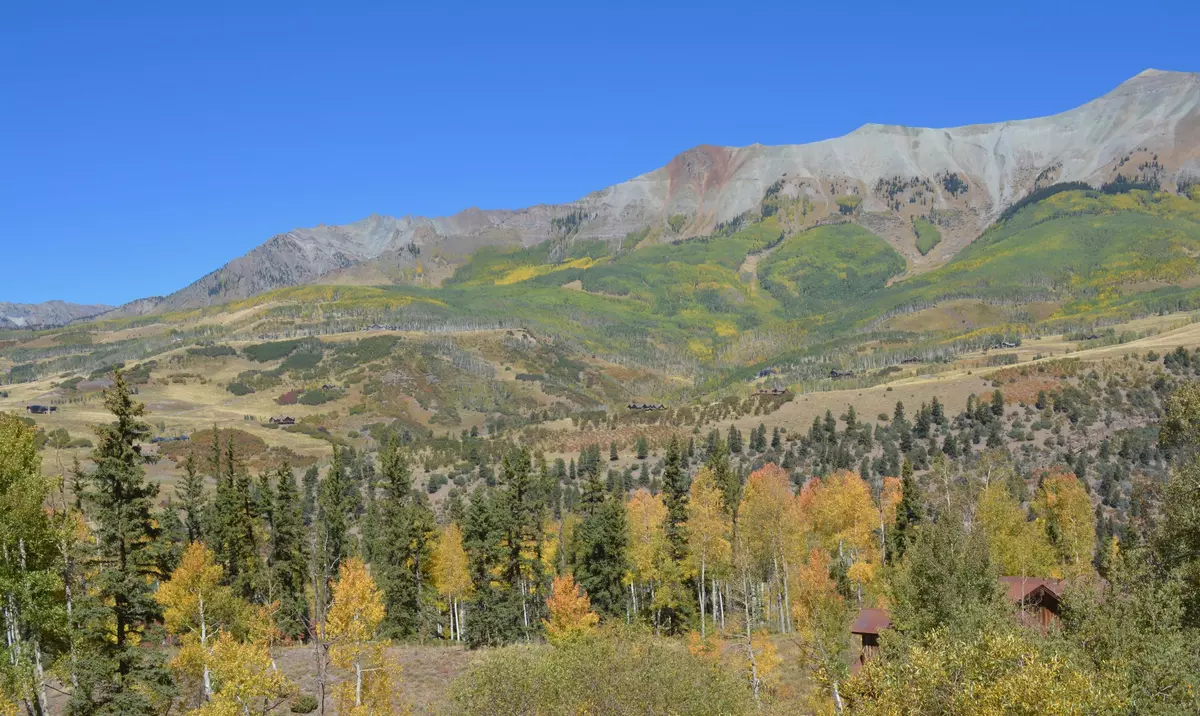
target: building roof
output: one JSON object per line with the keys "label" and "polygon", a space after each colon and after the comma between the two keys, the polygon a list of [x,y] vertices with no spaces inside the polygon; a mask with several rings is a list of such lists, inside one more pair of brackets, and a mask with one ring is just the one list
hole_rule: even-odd
{"label": "building roof", "polygon": [[1063,592],[1064,584],[1062,580],[1054,579],[1027,577],[1005,576],[999,578],[1007,591],[1007,597],[1010,602],[1017,603],[1025,600],[1036,593],[1043,590],[1057,599],[1061,599]]}
{"label": "building roof", "polygon": [[850,631],[854,634],[877,634],[882,630],[890,627],[892,623],[888,611],[884,609],[870,608],[860,610],[860,611]]}

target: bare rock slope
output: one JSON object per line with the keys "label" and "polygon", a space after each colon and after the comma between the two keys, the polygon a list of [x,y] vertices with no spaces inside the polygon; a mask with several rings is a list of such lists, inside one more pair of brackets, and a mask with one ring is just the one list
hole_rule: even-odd
{"label": "bare rock slope", "polygon": [[65,325],[75,320],[87,318],[112,310],[110,306],[100,304],[94,305],[82,305],[55,300],[41,303],[29,304],[0,302],[0,329],[45,327]]}
{"label": "bare rock slope", "polygon": [[[891,242],[918,272],[944,262],[981,233],[1007,207],[1038,186],[1064,181],[1107,182],[1121,174],[1129,179],[1154,180],[1169,188],[1182,178],[1200,176],[1200,74],[1148,70],[1083,106],[1050,117],[941,129],[869,124],[838,138],[803,145],[731,147],[700,146],[678,155],[666,166],[562,205],[540,205],[518,210],[468,210],[445,218],[373,216],[344,226],[322,226],[285,232],[170,296],[121,308],[117,314],[192,308],[247,297],[281,286],[345,279],[351,283],[387,276],[396,281],[414,273],[424,275],[430,261],[455,262],[482,245],[532,245],[552,238],[620,241],[633,232],[649,229],[670,240],[700,235],[759,207],[767,193],[786,200],[792,226],[803,227],[832,214],[847,214]],[[925,256],[915,251],[914,219],[933,220],[940,228],[943,242]]]}

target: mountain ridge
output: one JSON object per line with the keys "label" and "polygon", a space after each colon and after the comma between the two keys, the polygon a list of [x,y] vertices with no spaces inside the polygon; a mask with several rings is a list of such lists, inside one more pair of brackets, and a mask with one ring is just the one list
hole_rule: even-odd
{"label": "mountain ridge", "polygon": [[89,318],[113,310],[113,307],[103,304],[82,305],[56,299],[38,303],[20,303],[0,302],[0,328],[9,329],[14,328],[51,327],[64,325],[76,320]]}
{"label": "mountain ridge", "polygon": [[[666,165],[563,204],[539,204],[520,209],[469,209],[444,217],[373,215],[349,224],[296,229],[284,232],[169,296],[134,301],[107,314],[114,317],[216,305],[285,286],[342,280],[351,283],[388,277],[394,282],[439,281],[478,248],[486,246],[529,246],[547,241],[598,239],[615,243],[646,231],[638,240],[675,241],[711,233],[715,227],[759,208],[768,189],[799,205],[805,218],[846,214],[884,238],[906,258],[914,274],[938,266],[976,238],[1003,210],[1039,186],[1062,181],[1108,182],[1118,175],[1170,185],[1183,176],[1200,175],[1200,74],[1146,70],[1109,92],[1078,107],[1050,116],[947,128],[928,128],[868,123],[843,136],[800,145],[697,146],[674,157]],[[927,256],[916,250],[915,221],[933,216],[942,224],[943,241]]]}

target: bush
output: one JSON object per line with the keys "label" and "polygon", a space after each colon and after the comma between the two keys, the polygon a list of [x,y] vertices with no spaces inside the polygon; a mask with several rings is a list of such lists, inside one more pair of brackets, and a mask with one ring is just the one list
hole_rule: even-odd
{"label": "bush", "polygon": [[615,626],[561,646],[514,646],[492,651],[452,684],[453,712],[460,715],[591,713],[639,715],[644,714],[750,714],[756,712],[748,688],[732,674],[721,670],[715,663],[689,653],[682,644]]}
{"label": "bush", "polygon": [[300,404],[312,406],[324,404],[340,397],[341,395],[340,391],[334,390],[327,390],[322,388],[308,390],[299,395],[298,401]]}
{"label": "bush", "polygon": [[266,362],[285,358],[297,349],[305,341],[301,339],[287,340],[263,343],[247,346],[241,352],[249,359],[256,362]]}
{"label": "bush", "polygon": [[289,709],[293,713],[306,714],[314,712],[318,706],[318,702],[315,696],[308,694],[303,694],[296,697],[292,702]]}
{"label": "bush", "polygon": [[227,385],[227,390],[231,393],[237,396],[242,396],[254,393],[254,389],[244,383],[239,382],[235,382]]}
{"label": "bush", "polygon": [[310,370],[315,367],[322,359],[322,354],[318,352],[303,351],[293,353],[284,360],[280,367],[284,370],[297,371]]}
{"label": "bush", "polygon": [[301,392],[292,390],[294,391],[289,391],[281,395],[276,399],[276,403],[280,405],[293,405],[297,404],[300,393]]}

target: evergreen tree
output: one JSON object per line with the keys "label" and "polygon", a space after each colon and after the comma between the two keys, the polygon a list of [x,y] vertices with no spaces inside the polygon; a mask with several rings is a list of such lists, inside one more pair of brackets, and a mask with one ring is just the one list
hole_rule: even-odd
{"label": "evergreen tree", "polygon": [[314,525],[317,531],[316,559],[321,579],[327,584],[335,577],[342,562],[350,553],[349,534],[350,506],[347,499],[348,484],[341,450],[335,446],[330,466],[319,486]]}
{"label": "evergreen tree", "polygon": [[712,472],[714,483],[722,492],[725,508],[732,515],[736,515],[739,504],[740,506],[742,484],[740,478],[730,463],[729,455],[724,444],[719,439],[713,449],[709,453],[706,465]]}
{"label": "evergreen tree", "polygon": [[609,457],[610,461],[617,461],[619,458],[616,442],[614,441],[610,441],[609,452]]}
{"label": "evergreen tree", "polygon": [[146,479],[140,443],[151,435],[150,426],[141,419],[145,413],[145,405],[135,402],[121,372],[117,370],[112,385],[104,394],[105,405],[115,418],[114,422],[97,427],[98,443],[91,456],[97,467],[90,477],[89,516],[95,525],[95,562],[98,569],[89,584],[96,598],[90,604],[93,618],[87,625],[88,654],[81,662],[79,691],[74,692],[69,710],[73,713],[115,714],[156,714],[173,690],[160,651],[141,648],[143,640],[155,641],[162,614],[153,594],[153,581],[166,578],[157,569],[152,550],[159,533],[151,509],[159,487]]}
{"label": "evergreen tree", "polygon": [[200,542],[205,540],[203,526],[205,518],[206,495],[204,491],[203,476],[200,472],[194,453],[189,451],[184,463],[185,474],[182,484],[177,487],[177,492],[185,517],[184,521],[188,542]]}
{"label": "evergreen tree", "polygon": [[379,516],[374,549],[376,578],[383,592],[386,611],[383,627],[384,634],[395,637],[411,636],[424,632],[430,604],[433,598],[430,557],[435,530],[434,516],[427,504],[414,494],[411,473],[406,457],[394,442],[389,441],[380,453],[382,485],[377,507]]}
{"label": "evergreen tree", "polygon": [[232,434],[226,437],[224,452],[218,452],[217,464],[219,472],[210,528],[212,534],[213,550],[225,572],[226,583],[232,586],[238,596],[251,602],[261,601],[263,576],[257,535],[258,509],[251,488],[251,477],[237,457]]}
{"label": "evergreen tree", "polygon": [[515,639],[518,635],[514,627],[522,617],[519,600],[512,599],[507,585],[496,579],[495,575],[501,570],[505,555],[505,536],[508,532],[507,516],[495,491],[481,487],[477,489],[469,502],[463,525],[463,545],[468,557],[468,570],[475,595],[465,620],[467,641],[471,647],[503,645]]}
{"label": "evergreen tree", "polygon": [[743,450],[743,440],[742,435],[735,425],[731,424],[728,431],[727,446],[729,453],[736,455],[741,454]]}
{"label": "evergreen tree", "polygon": [[1003,396],[1000,390],[996,389],[993,393],[991,403],[991,413],[993,416],[1000,417],[1004,415],[1005,404]]}
{"label": "evergreen tree", "polygon": [[305,525],[311,525],[313,516],[316,509],[316,502],[319,480],[319,473],[316,465],[311,465],[305,473],[302,480],[303,491],[302,510],[302,515]]}
{"label": "evergreen tree", "polygon": [[670,547],[670,557],[678,562],[686,556],[687,533],[686,527],[688,494],[689,487],[686,474],[683,468],[681,447],[677,437],[672,436],[667,446],[663,478],[663,500],[668,512],[664,524],[665,535]]}
{"label": "evergreen tree", "polygon": [[781,432],[779,427],[773,428],[772,437],[770,445],[771,449],[777,451],[782,448]]}
{"label": "evergreen tree", "polygon": [[301,503],[294,475],[290,465],[286,462],[276,471],[272,526],[269,548],[268,566],[270,577],[269,599],[280,604],[275,618],[277,626],[283,635],[294,638],[304,635],[308,619],[308,608],[305,596],[306,567],[308,561]]}
{"label": "evergreen tree", "polygon": [[624,605],[624,591],[622,582],[627,570],[627,551],[629,539],[625,508],[622,502],[611,495],[596,478],[585,482],[580,504],[581,520],[574,530],[571,547],[571,565],[576,581],[590,597],[593,606],[602,614],[621,615]]}
{"label": "evergreen tree", "polygon": [[648,456],[649,452],[648,441],[644,435],[638,435],[635,441],[635,455],[638,460],[645,460]]}
{"label": "evergreen tree", "polygon": [[924,509],[923,502],[917,482],[914,476],[912,464],[905,458],[901,470],[901,500],[897,506],[895,527],[887,538],[886,543],[889,563],[898,563],[903,557],[918,525],[923,521]]}
{"label": "evergreen tree", "polygon": [[931,409],[931,415],[933,423],[939,426],[946,424],[946,419],[943,406],[935,395],[932,400]]}

